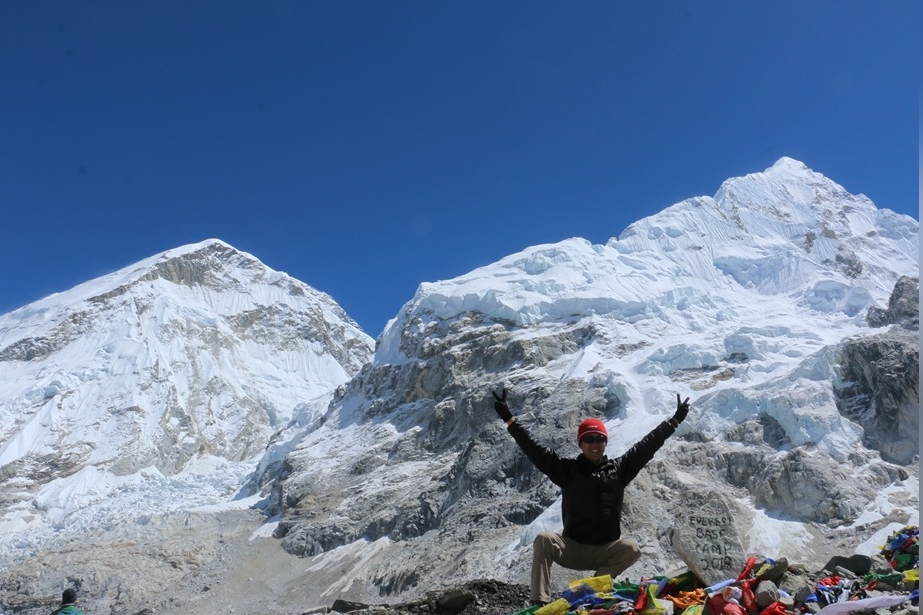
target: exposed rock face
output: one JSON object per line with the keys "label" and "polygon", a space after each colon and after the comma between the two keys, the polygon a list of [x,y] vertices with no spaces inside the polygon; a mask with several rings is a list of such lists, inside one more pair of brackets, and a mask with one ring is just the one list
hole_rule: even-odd
{"label": "exposed rock face", "polygon": [[[522,336],[507,323],[491,322],[475,312],[449,322],[411,323],[410,328],[418,332],[403,339],[415,359],[399,364],[369,365],[348,384],[343,397],[360,405],[339,410],[335,425],[338,430],[361,429],[373,433],[343,466],[347,471],[330,476],[312,461],[312,435],[286,459],[287,470],[281,491],[281,506],[286,513],[278,528],[286,550],[313,557],[356,541],[386,539],[404,554],[377,565],[373,584],[381,595],[393,595],[427,585],[443,566],[452,566],[459,578],[476,577],[496,568],[495,561],[532,521],[555,502],[558,490],[523,457],[488,402],[489,391],[506,386],[517,413],[537,438],[565,454],[576,455],[573,435],[580,420],[588,415],[610,418],[619,415],[622,394],[601,375],[599,379],[573,379],[555,382],[531,373],[530,365],[544,365],[577,352],[596,336],[592,326],[583,323],[553,331],[547,336]],[[510,553],[502,566],[511,568],[506,574],[522,579],[528,567],[527,559]],[[375,427],[384,417],[395,422],[395,432]],[[496,381],[495,373],[509,374],[503,383]]]}
{"label": "exposed rock face", "polygon": [[864,430],[864,443],[870,448],[880,452],[883,459],[901,464],[910,464],[919,453],[919,338],[917,332],[893,327],[888,332],[846,343],[842,349],[842,361],[840,365],[840,382],[837,388],[837,406],[841,413],[860,424]]}
{"label": "exposed rock face", "polygon": [[891,324],[897,324],[908,330],[919,330],[919,278],[912,278],[908,276],[902,276],[896,283],[890,298],[888,308],[884,309],[877,307],[870,308],[867,315],[867,321],[871,327],[879,327]]}
{"label": "exposed rock face", "polygon": [[880,452],[883,459],[900,464],[910,464],[919,453],[919,280],[903,276],[897,283],[891,296],[887,310],[869,310],[869,322],[895,325],[881,334],[847,341],[842,348],[836,392],[839,411],[863,427],[865,446]]}
{"label": "exposed rock face", "polygon": [[855,470],[851,467],[845,468],[830,456],[807,447],[802,447],[773,459],[768,459],[765,467],[758,473],[759,479],[754,493],[755,499],[760,507],[770,511],[777,510],[807,521],[837,525],[854,520],[866,504],[874,498],[877,490],[907,477],[907,473],[898,468],[889,467],[885,464],[870,462],[872,467],[864,473],[863,480],[855,481]]}
{"label": "exposed rock face", "polygon": [[[546,363],[568,349],[572,352],[591,334],[581,327],[533,340],[515,339],[502,324],[483,321],[476,313],[450,323],[436,323],[440,330],[426,329],[426,334],[406,339],[418,357],[400,365],[368,366],[348,384],[344,398],[363,400],[363,407],[351,409],[351,418],[340,412],[340,428],[353,419],[366,426],[400,409],[398,432],[367,441],[345,474],[329,478],[310,470],[309,449],[298,448],[286,461],[290,475],[301,478],[283,482],[283,506],[287,513],[279,526],[287,550],[311,556],[358,539],[403,541],[424,536],[445,546],[448,533],[459,546],[482,540],[496,529],[529,523],[556,500],[554,487],[522,456],[485,399],[491,389],[503,386],[489,375],[531,362]],[[619,408],[618,398],[603,387],[588,387],[584,380],[561,383],[554,390],[541,386],[533,389],[531,378],[523,375],[525,399],[519,397],[519,383],[507,382],[516,408],[531,408],[536,418],[528,422],[535,435],[551,445],[565,448],[584,411],[602,416]],[[385,594],[412,588],[429,566],[412,567],[416,575],[380,580]],[[407,485],[394,470],[401,464],[410,464],[418,477],[415,495],[407,498]],[[437,558],[477,562],[477,554],[454,550]],[[404,392],[396,396],[380,396],[381,391]],[[329,514],[339,507],[347,514]]]}
{"label": "exposed rock face", "polygon": [[[378,436],[366,439],[342,474],[329,475],[311,459],[310,437],[286,459],[286,477],[280,490],[285,515],[278,528],[285,549],[323,563],[326,553],[357,541],[388,540],[388,550],[370,560],[375,573],[369,580],[380,597],[411,595],[432,584],[445,566],[455,567],[455,578],[475,578],[491,572],[511,581],[527,580],[531,539],[540,529],[561,527],[554,516],[557,489],[527,461],[506,433],[490,407],[489,390],[507,386],[514,411],[538,439],[564,454],[577,454],[571,437],[583,416],[619,419],[632,391],[603,368],[587,378],[554,378],[535,366],[557,366],[607,336],[587,322],[527,333],[506,323],[486,320],[477,313],[451,321],[411,322],[402,341],[414,359],[398,364],[369,364],[347,387],[343,397],[356,405],[338,408],[338,429],[372,429]],[[670,440],[627,491],[623,522],[624,533],[641,541],[644,555],[638,569],[675,568],[679,557],[670,530],[681,523],[693,493],[707,485],[719,485],[733,497],[750,499],[759,508],[822,528],[851,523],[881,489],[907,478],[908,471],[870,456],[847,466],[809,444],[792,448],[784,429],[769,415],[760,415],[729,427],[722,442],[704,441],[692,417],[681,433]],[[754,521],[737,508],[744,550],[748,549]],[[394,421],[395,431],[382,430],[383,421]],[[508,374],[502,384],[491,378],[493,373]],[[816,559],[828,556],[820,541]],[[645,434],[641,430],[627,439],[635,441]],[[855,480],[856,467],[862,467],[862,479]]]}

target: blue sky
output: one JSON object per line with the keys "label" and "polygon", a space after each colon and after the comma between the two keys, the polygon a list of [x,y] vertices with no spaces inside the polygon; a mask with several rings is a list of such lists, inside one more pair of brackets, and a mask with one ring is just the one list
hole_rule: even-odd
{"label": "blue sky", "polygon": [[529,246],[579,236],[601,244],[632,222],[689,197],[714,194],[724,179],[762,170],[789,155],[880,206],[919,218],[920,12],[918,0],[736,2],[355,1],[187,2],[3,2],[0,12],[0,314],[173,247],[217,237],[330,295],[373,337],[424,282],[452,278]]}

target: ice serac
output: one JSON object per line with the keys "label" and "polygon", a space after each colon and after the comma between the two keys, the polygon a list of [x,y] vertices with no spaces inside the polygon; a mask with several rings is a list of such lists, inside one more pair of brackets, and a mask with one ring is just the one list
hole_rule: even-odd
{"label": "ice serac", "polygon": [[[287,476],[279,487],[280,535],[287,550],[307,557],[328,594],[392,596],[422,591],[451,569],[456,580],[490,575],[523,582],[527,577],[533,536],[543,529],[561,527],[557,490],[527,462],[494,414],[489,391],[507,388],[516,415],[539,439],[567,456],[578,453],[572,437],[581,418],[595,415],[608,423],[611,454],[619,454],[672,413],[676,393],[693,398],[692,415],[629,488],[622,531],[640,541],[645,556],[625,574],[636,577],[679,564],[668,537],[689,489],[719,489],[743,511],[736,521],[748,550],[772,557],[796,549],[808,561],[823,561],[837,537],[867,532],[916,511],[917,471],[907,446],[882,447],[884,432],[870,433],[864,421],[872,400],[858,388],[843,392],[846,346],[880,333],[869,327],[902,277],[918,278],[918,221],[884,210],[792,159],[784,158],[765,171],[727,180],[713,197],[691,198],[635,223],[602,246],[577,238],[530,248],[451,280],[423,284],[379,337],[375,355],[333,403],[327,423],[306,436],[286,459]],[[906,387],[907,401],[918,393]]]}
{"label": "ice serac", "polygon": [[0,525],[0,554],[5,565],[37,551],[110,526],[115,518],[128,525],[136,518],[226,501],[236,494],[275,434],[295,420],[307,424],[320,418],[336,388],[347,382],[372,355],[373,343],[331,298],[216,239],[161,253],[129,267],[0,316],[0,499],[4,504]]}

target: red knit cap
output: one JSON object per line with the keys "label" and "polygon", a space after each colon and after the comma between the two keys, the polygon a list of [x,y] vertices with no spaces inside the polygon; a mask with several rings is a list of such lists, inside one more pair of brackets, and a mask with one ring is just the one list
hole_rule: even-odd
{"label": "red knit cap", "polygon": [[608,437],[607,431],[605,425],[599,419],[591,418],[586,419],[578,426],[577,439],[578,446],[585,434],[596,433]]}

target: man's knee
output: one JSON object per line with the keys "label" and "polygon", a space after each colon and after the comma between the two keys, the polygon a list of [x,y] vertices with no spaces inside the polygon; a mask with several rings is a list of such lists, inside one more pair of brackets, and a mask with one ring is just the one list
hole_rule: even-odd
{"label": "man's knee", "polygon": [[601,567],[597,569],[596,575],[610,574],[613,578],[630,567],[640,559],[641,555],[641,548],[637,541],[630,539],[622,539],[608,544],[606,551],[606,563]]}
{"label": "man's knee", "polygon": [[548,557],[554,552],[559,541],[558,535],[553,532],[547,531],[543,531],[536,536],[533,542],[533,549],[535,553],[538,553]]}

